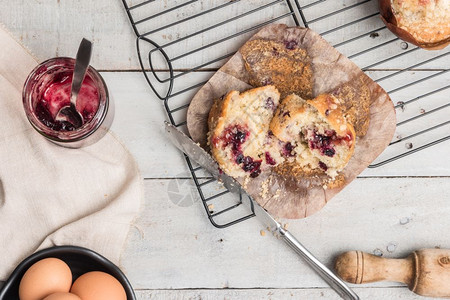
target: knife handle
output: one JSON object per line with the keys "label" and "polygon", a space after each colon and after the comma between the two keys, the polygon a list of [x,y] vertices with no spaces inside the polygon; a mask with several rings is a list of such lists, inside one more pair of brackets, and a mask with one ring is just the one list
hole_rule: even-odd
{"label": "knife handle", "polygon": [[359,297],[340,279],[329,269],[324,265],[305,248],[292,234],[283,228],[280,227],[278,230],[284,241],[298,254],[325,280],[330,286],[334,290],[344,299],[349,300],[359,300]]}

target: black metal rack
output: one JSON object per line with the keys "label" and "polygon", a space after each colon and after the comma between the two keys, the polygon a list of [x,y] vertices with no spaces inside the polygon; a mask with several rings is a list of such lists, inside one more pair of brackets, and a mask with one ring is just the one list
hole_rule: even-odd
{"label": "black metal rack", "polygon": [[[176,1],[148,0],[142,1],[122,0],[124,6],[136,36],[136,44],[140,65],[147,81],[153,91],[164,103],[170,123],[185,131],[186,113],[189,103],[196,91],[204,85],[216,69],[223,65],[249,37],[262,27],[273,22],[282,22],[292,26],[297,25],[308,27],[319,33],[341,52],[351,59],[372,78],[384,87],[394,101],[398,116],[397,133],[387,150],[369,168],[375,168],[450,139],[450,103],[449,99],[450,77],[448,72],[450,68],[449,50],[427,51],[402,41],[390,33],[379,17],[377,2],[373,0],[315,1],[287,0],[270,0],[250,1],[242,0]],[[208,216],[213,225],[220,228],[226,227],[252,217],[253,213],[245,211],[232,217],[232,221],[219,222],[218,219],[240,207],[245,196],[229,197],[230,193],[187,157],[187,163]],[[212,209],[213,200],[220,209]],[[437,86],[438,82],[449,82],[443,86]]]}

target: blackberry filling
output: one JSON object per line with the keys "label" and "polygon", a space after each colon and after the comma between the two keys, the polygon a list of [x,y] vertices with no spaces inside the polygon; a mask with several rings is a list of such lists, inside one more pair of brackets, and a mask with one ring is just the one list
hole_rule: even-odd
{"label": "blackberry filling", "polygon": [[243,167],[242,167],[244,171],[249,172],[254,171],[261,163],[261,161],[255,161],[249,156],[245,156],[243,162]]}
{"label": "blackberry filling", "polygon": [[324,150],[324,154],[327,156],[332,157],[335,155],[335,150],[333,148],[329,148]]}
{"label": "blackberry filling", "polygon": [[326,130],[324,134],[318,134],[316,130],[311,133],[309,133],[309,137],[308,142],[309,148],[313,150],[316,149],[320,151],[321,155],[325,155],[329,157],[333,157],[336,153],[334,146],[342,143],[343,142],[349,143],[352,139],[351,133],[349,133],[344,137],[338,137],[334,130]]}
{"label": "blackberry filling", "polygon": [[265,154],[266,162],[270,165],[276,165],[276,162],[272,157],[269,152],[265,152]]}
{"label": "blackberry filling", "polygon": [[337,140],[336,132],[334,130],[332,131],[327,130],[324,135],[320,134],[318,134],[316,130],[313,133],[310,137],[308,141],[309,148],[313,150],[316,149],[320,151],[321,155],[325,155],[331,157],[335,156],[335,151],[333,147],[333,141]]}
{"label": "blackberry filling", "polygon": [[282,154],[287,157],[291,157],[295,156],[294,151],[293,153],[294,147],[290,142],[289,144],[289,142],[285,144],[282,149]]}
{"label": "blackberry filling", "polygon": [[262,170],[258,169],[254,171],[250,174],[251,179],[252,178],[256,178],[261,172],[261,171]]}
{"label": "blackberry filling", "polygon": [[249,132],[241,126],[239,125],[233,125],[225,129],[224,132],[221,137],[214,141],[216,143],[220,140],[224,141],[222,147],[224,148],[230,145],[232,146],[232,150],[238,152],[242,152],[241,149],[242,145],[247,139],[249,135]]}
{"label": "blackberry filling", "polygon": [[319,167],[325,171],[327,171],[328,168],[326,164],[320,161],[319,162]]}
{"label": "blackberry filling", "polygon": [[257,177],[261,172],[261,168],[260,170],[262,160],[259,160],[257,161],[252,158],[248,156],[247,155],[244,159],[242,169],[246,172],[250,172],[251,174],[249,175],[253,178]]}
{"label": "blackberry filling", "polygon": [[277,48],[275,47],[273,47],[272,50],[273,55],[275,56],[279,56],[279,53]]}
{"label": "blackberry filling", "polygon": [[264,106],[264,107],[269,110],[273,110],[275,109],[275,105],[272,98],[271,97],[267,98]]}
{"label": "blackberry filling", "polygon": [[235,162],[238,164],[240,164],[244,162],[244,155],[241,153],[239,153],[236,157]]}
{"label": "blackberry filling", "polygon": [[268,85],[273,84],[272,79],[270,78],[266,78],[262,80],[262,85],[264,86]]}
{"label": "blackberry filling", "polygon": [[249,172],[251,177],[254,178],[258,176],[261,172],[261,166],[262,160],[255,160],[249,156],[244,156],[242,149],[242,145],[248,138],[250,133],[242,126],[237,124],[228,127],[224,132],[221,137],[215,139],[213,142],[218,143],[221,139],[223,142],[222,147],[223,149],[231,145],[232,155],[233,153],[234,160],[245,172]]}
{"label": "blackberry filling", "polygon": [[298,44],[295,40],[290,40],[292,41],[285,41],[284,44],[286,48],[286,49],[291,50],[292,50],[296,49]]}
{"label": "blackberry filling", "polygon": [[237,144],[241,144],[245,142],[248,132],[245,132],[238,130],[234,136],[232,140],[235,145]]}

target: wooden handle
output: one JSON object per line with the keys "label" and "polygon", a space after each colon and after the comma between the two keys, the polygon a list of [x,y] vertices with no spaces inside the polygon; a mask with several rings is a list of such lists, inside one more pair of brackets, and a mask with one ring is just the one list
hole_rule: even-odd
{"label": "wooden handle", "polygon": [[402,282],[410,285],[413,278],[413,258],[410,256],[404,259],[389,259],[383,258],[359,251],[350,251],[342,254],[336,259],[335,267],[337,274],[344,280],[351,283],[357,284],[373,282],[386,280]]}
{"label": "wooden handle", "polygon": [[337,274],[344,280],[348,282],[358,284],[386,280],[406,283],[411,291],[423,296],[450,298],[450,249],[422,249],[414,252],[406,258],[402,259],[388,259],[379,257],[359,251],[352,251],[341,254],[336,260],[335,267]]}

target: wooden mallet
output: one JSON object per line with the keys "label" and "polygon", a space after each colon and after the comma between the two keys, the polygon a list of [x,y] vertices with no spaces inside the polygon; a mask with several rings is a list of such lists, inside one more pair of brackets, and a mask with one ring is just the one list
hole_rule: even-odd
{"label": "wooden mallet", "polygon": [[386,280],[401,282],[407,284],[410,290],[419,295],[431,297],[450,297],[450,250],[444,249],[424,249],[415,251],[407,257],[402,259],[389,259],[376,256],[360,251],[350,251],[342,254],[336,259],[335,267],[337,274],[344,280],[350,283],[359,284]]}

